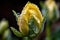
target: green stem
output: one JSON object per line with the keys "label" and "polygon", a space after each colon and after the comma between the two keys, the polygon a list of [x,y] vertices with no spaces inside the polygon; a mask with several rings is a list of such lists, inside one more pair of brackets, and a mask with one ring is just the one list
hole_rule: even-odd
{"label": "green stem", "polygon": [[51,40],[51,22],[49,21],[47,21],[46,28],[46,40]]}

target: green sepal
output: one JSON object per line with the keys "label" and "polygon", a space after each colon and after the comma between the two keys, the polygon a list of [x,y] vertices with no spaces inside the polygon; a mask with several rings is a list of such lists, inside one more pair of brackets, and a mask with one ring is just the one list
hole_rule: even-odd
{"label": "green sepal", "polygon": [[36,20],[32,17],[29,21],[28,23],[29,27],[29,37],[31,38],[35,38],[38,34],[40,29],[38,28],[38,24]]}
{"label": "green sepal", "polygon": [[46,20],[47,19],[46,16],[45,16],[41,24],[41,32],[40,33],[43,31]]}
{"label": "green sepal", "polygon": [[38,34],[39,31],[38,24],[35,23],[37,23],[35,19],[32,17],[29,21],[28,26],[29,24],[30,30],[30,31],[33,35],[33,33]]}
{"label": "green sepal", "polygon": [[32,40],[28,37],[23,37],[23,40]]}
{"label": "green sepal", "polygon": [[17,15],[16,11],[12,10],[12,11],[14,14],[16,18],[16,22],[18,18],[18,13]]}
{"label": "green sepal", "polygon": [[34,38],[38,35],[34,34],[29,35],[30,38]]}
{"label": "green sepal", "polygon": [[23,37],[23,34],[15,29],[16,28],[10,27],[14,34],[18,37]]}

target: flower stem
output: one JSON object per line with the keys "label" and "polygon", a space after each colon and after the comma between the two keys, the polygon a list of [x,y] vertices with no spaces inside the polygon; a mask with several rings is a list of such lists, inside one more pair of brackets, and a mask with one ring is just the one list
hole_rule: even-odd
{"label": "flower stem", "polygon": [[51,22],[49,21],[47,21],[46,26],[46,40],[51,40]]}

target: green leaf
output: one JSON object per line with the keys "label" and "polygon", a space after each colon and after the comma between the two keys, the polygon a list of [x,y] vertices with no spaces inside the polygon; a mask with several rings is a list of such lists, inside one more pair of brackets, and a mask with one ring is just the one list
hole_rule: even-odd
{"label": "green leaf", "polygon": [[23,35],[23,34],[15,29],[16,28],[10,27],[14,34],[18,37],[22,37]]}

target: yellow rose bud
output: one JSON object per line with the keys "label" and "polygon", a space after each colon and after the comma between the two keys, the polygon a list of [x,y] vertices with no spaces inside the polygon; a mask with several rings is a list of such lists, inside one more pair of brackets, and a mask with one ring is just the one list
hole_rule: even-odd
{"label": "yellow rose bud", "polygon": [[28,2],[23,9],[19,17],[18,18],[18,23],[20,32],[21,32],[26,35],[27,33],[28,35],[29,30],[28,21],[33,17],[34,17],[38,24],[39,26],[43,20],[43,17],[37,5],[36,5],[32,3]]}

